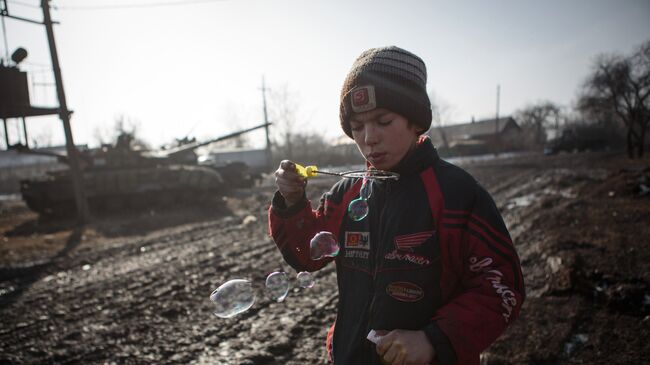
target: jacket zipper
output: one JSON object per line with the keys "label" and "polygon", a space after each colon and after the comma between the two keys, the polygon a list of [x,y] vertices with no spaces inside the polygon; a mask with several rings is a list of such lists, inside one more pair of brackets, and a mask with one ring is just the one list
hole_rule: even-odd
{"label": "jacket zipper", "polygon": [[[391,190],[391,182],[386,180],[383,193],[383,200],[377,224],[378,238],[376,248],[374,254],[371,258],[372,277],[370,294],[372,295],[371,302],[369,308],[367,324],[367,333],[373,328],[370,328],[371,319],[374,318],[374,309],[376,296],[375,295],[375,281],[377,274],[383,246],[384,227],[383,222],[384,214],[386,210],[386,206],[388,201],[388,196]],[[371,358],[371,364],[375,364],[374,360],[375,358],[373,354],[370,354]]]}

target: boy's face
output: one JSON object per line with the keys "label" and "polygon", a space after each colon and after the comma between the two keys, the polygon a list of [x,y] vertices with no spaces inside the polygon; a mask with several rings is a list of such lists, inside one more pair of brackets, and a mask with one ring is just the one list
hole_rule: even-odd
{"label": "boy's face", "polygon": [[350,120],[352,135],[360,151],[366,160],[374,167],[381,170],[389,170],[395,167],[402,159],[415,145],[418,139],[418,131],[413,123],[409,123],[405,117],[384,108],[378,108],[366,112],[353,114]]}

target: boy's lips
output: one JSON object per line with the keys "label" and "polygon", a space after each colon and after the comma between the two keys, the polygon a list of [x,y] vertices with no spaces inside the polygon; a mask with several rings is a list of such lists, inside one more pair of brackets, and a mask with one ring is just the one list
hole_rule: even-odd
{"label": "boy's lips", "polygon": [[368,160],[373,163],[378,163],[382,162],[385,158],[387,154],[388,153],[384,153],[374,152],[368,155]]}

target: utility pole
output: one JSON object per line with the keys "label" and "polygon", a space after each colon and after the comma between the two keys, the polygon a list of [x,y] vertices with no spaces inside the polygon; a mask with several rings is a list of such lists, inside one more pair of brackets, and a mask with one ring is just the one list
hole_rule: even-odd
{"label": "utility pole", "polygon": [[82,177],[78,161],[78,157],[71,130],[70,121],[70,113],[68,109],[64,91],[61,72],[58,59],[58,55],[55,43],[49,4],[49,0],[41,0],[41,6],[43,10],[44,24],[46,28],[51,57],[57,92],[59,103],[59,116],[63,123],[66,140],[66,146],[69,162],[75,199],[77,210],[79,223],[83,224],[89,221],[89,212],[85,195],[83,190]]}
{"label": "utility pole", "polygon": [[23,131],[25,142],[25,147],[29,148],[28,134],[27,131],[26,122],[25,117],[22,117],[22,121]]}
{"label": "utility pole", "polygon": [[7,120],[3,118],[2,120],[3,122],[4,129],[4,133],[6,145],[6,149],[9,149],[10,144],[9,142],[9,138],[7,124]]}
{"label": "utility pole", "polygon": [[[5,50],[5,59],[8,64],[10,59],[9,56],[9,50],[7,36],[5,21],[4,17],[9,14],[8,13],[6,0],[2,0],[0,11],[1,17],[2,26],[4,42]],[[9,149],[9,139],[7,125],[7,120],[3,118],[2,120],[4,128],[4,133],[6,145],[6,149]]]}
{"label": "utility pole", "polygon": [[269,124],[267,110],[266,97],[266,93],[265,80],[263,75],[262,80],[262,87],[261,89],[263,98],[263,102],[264,122],[266,124],[265,128],[266,138],[266,145],[267,167],[269,172],[272,168],[272,164],[271,147],[269,129]]}

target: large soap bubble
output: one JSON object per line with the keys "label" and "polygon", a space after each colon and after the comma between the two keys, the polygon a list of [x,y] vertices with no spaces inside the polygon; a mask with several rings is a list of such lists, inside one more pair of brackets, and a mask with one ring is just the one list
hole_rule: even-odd
{"label": "large soap bubble", "polygon": [[315,235],[310,242],[310,255],[313,260],[317,260],[321,259],[325,257],[334,257],[338,255],[340,248],[334,235],[330,232],[322,231]]}
{"label": "large soap bubble", "polygon": [[251,282],[243,279],[234,279],[223,284],[213,291],[209,299],[215,304],[215,308],[213,312],[216,316],[223,318],[230,318],[249,309],[255,303],[255,294]]}
{"label": "large soap bubble", "polygon": [[315,282],[313,277],[309,272],[303,271],[304,272],[299,272],[296,277],[299,286],[303,288],[309,288],[313,287]]}
{"label": "large soap bubble", "polygon": [[287,274],[284,272],[273,272],[267,276],[265,284],[267,294],[274,300],[278,302],[282,302],[286,297],[288,293],[290,284]]}

